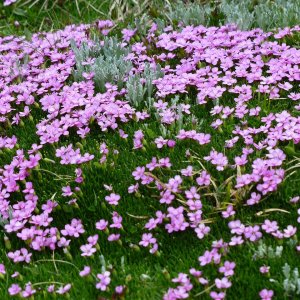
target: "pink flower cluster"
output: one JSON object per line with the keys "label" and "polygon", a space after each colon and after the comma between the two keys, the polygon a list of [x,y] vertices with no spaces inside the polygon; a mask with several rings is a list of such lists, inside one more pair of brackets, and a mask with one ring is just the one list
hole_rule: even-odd
{"label": "pink flower cluster", "polygon": [[73,150],[72,145],[68,145],[67,147],[62,147],[58,149],[56,149],[56,157],[62,158],[61,159],[60,163],[63,165],[64,164],[68,165],[69,164],[73,164],[77,165],[88,162],[88,161],[93,160],[94,156],[87,153],[86,153],[82,156],[80,153],[80,149]]}

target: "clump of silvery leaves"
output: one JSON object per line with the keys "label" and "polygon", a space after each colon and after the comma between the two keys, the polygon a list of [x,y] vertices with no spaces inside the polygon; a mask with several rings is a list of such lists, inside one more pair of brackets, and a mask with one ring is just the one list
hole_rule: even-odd
{"label": "clump of silvery leaves", "polygon": [[297,267],[292,270],[289,264],[285,263],[285,264],[282,269],[283,273],[285,278],[283,282],[283,287],[287,295],[295,294],[298,295],[300,294],[300,281],[299,272]]}
{"label": "clump of silvery leaves", "polygon": [[279,281],[272,278],[271,277],[270,282],[274,283],[278,286],[284,290],[286,296],[289,297],[294,297],[290,299],[297,299],[300,297],[294,298],[296,294],[297,295],[300,295],[300,282],[299,271],[297,267],[293,268],[292,270],[291,266],[287,263],[286,262],[282,268],[282,272],[284,277],[282,281]]}
{"label": "clump of silvery leaves", "polygon": [[210,22],[211,15],[213,8],[208,4],[204,4],[192,2],[185,3],[181,1],[171,1],[167,6],[166,12],[164,16],[169,22],[173,24],[179,22],[185,26],[190,25],[203,25],[208,26]]}
{"label": "clump of silvery leaves", "polygon": [[222,0],[220,6],[220,11],[223,13],[224,17],[224,24],[235,24],[237,25],[239,29],[244,30],[251,29],[254,24],[255,15],[253,9],[251,12],[252,4],[253,0],[246,0],[242,1],[236,0]]}
{"label": "clump of silvery leaves", "polygon": [[224,17],[223,24],[232,23],[236,24],[241,30],[247,30],[253,28],[260,28],[264,30],[272,30],[276,28],[291,27],[299,24],[300,6],[300,0],[274,0],[258,1],[258,2],[251,0],[222,0],[219,6],[219,8]]}
{"label": "clump of silvery leaves", "polygon": [[254,250],[253,259],[271,258],[272,259],[277,257],[281,257],[282,255],[283,250],[283,246],[279,246],[273,247],[270,245],[269,246],[260,240],[258,245],[257,249]]}
{"label": "clump of silvery leaves", "polygon": [[125,47],[115,38],[111,38],[105,37],[103,42],[96,38],[93,45],[89,45],[85,42],[78,48],[72,43],[72,48],[75,54],[76,63],[76,67],[73,72],[74,79],[77,81],[84,80],[82,75],[84,72],[89,73],[94,72],[94,80],[96,88],[101,92],[105,92],[105,83],[110,83],[115,84],[120,88],[122,88],[124,84],[124,79],[132,68],[132,63],[124,58],[130,53],[130,47]]}
{"label": "clump of silvery leaves", "polygon": [[160,78],[163,74],[159,66],[154,70],[149,64],[145,64],[144,70],[134,74],[130,74],[133,67],[132,61],[125,59],[131,51],[130,45],[125,45],[120,42],[114,37],[105,37],[103,41],[96,39],[92,45],[84,43],[78,48],[75,44],[71,45],[75,54],[76,66],[73,71],[74,80],[79,81],[83,80],[83,73],[95,73],[93,78],[97,91],[104,92],[106,83],[110,83],[118,86],[119,90],[124,87],[127,91],[126,99],[135,107],[143,107],[151,105],[153,101],[151,100],[154,92],[153,80]]}
{"label": "clump of silvery leaves", "polygon": [[154,88],[153,81],[163,76],[163,73],[159,65],[156,69],[151,68],[150,64],[146,64],[143,71],[132,76],[129,76],[126,85],[127,94],[126,96],[127,100],[131,103],[136,107],[145,106],[149,109],[153,106],[154,99],[152,97],[154,92]]}

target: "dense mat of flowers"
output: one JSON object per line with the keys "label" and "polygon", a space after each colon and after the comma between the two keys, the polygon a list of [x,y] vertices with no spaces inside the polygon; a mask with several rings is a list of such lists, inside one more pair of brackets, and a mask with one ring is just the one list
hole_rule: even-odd
{"label": "dense mat of flowers", "polygon": [[[151,161],[132,170],[132,185],[128,187],[128,192],[138,194],[140,185],[149,187],[149,193],[159,195],[160,208],[145,224],[145,231],[141,233],[140,246],[148,249],[151,254],[159,254],[159,235],[154,229],[161,226],[167,234],[182,231],[193,231],[196,238],[204,239],[211,231],[203,203],[206,195],[212,195],[217,181],[209,170],[221,172],[229,170],[236,175],[229,202],[224,207],[216,198],[212,208],[220,212],[219,217],[227,219],[231,240],[215,240],[209,249],[200,254],[198,268],[191,268],[189,274],[181,273],[171,281],[177,285],[165,292],[164,299],[179,299],[188,298],[197,281],[204,286],[212,285],[210,295],[212,299],[224,299],[235,271],[235,262],[226,260],[225,256],[231,249],[247,241],[255,242],[268,234],[279,240],[293,237],[298,229],[292,225],[282,228],[276,221],[267,219],[261,224],[247,225],[235,217],[237,204],[256,205],[268,194],[275,191],[285,178],[284,163],[287,157],[282,148],[289,143],[298,144],[300,140],[300,118],[296,113],[299,109],[300,51],[281,42],[285,37],[300,32],[300,27],[282,29],[275,34],[261,30],[241,31],[231,25],[219,27],[190,26],[176,30],[168,26],[163,33],[157,33],[157,26],[153,24],[143,42],[133,42],[135,30],[123,30],[123,43],[132,45],[130,54],[125,58],[133,63],[131,74],[140,74],[148,63],[154,70],[158,65],[162,66],[163,77],[152,81],[156,88],[153,107],[157,120],[168,129],[184,116],[189,116],[192,106],[213,105],[206,113],[213,118],[211,133],[183,128],[167,136],[156,136],[153,140],[158,150],[164,147],[175,149],[184,139],[206,150],[205,156],[197,158],[201,161],[202,169],[191,164],[171,176],[163,171],[172,168],[172,162],[169,157],[154,157]],[[88,257],[98,252],[100,232],[106,233],[108,242],[122,243],[122,217],[118,211],[118,206],[126,195],[120,195],[109,187],[105,202],[111,207],[112,219],[93,220],[99,235],[90,235],[85,229],[83,220],[75,217],[60,228],[55,226],[55,210],[59,204],[53,198],[41,204],[30,179],[34,168],[38,170],[44,146],[51,144],[55,147],[55,155],[61,165],[76,165],[75,174],[69,174],[73,182],[58,192],[69,200],[69,205],[76,205],[75,194],[80,192],[80,185],[85,180],[81,165],[95,160],[95,153],[100,151],[101,157],[98,163],[103,165],[110,150],[105,143],[92,153],[85,153],[71,144],[67,146],[56,146],[61,139],[74,131],[83,141],[90,134],[91,124],[96,124],[101,132],[116,131],[126,140],[127,134],[118,128],[121,123],[138,122],[149,119],[153,111],[140,111],[126,100],[126,89],[119,89],[112,83],[106,83],[106,90],[103,94],[96,91],[93,73],[86,72],[80,82],[70,81],[76,61],[71,45],[72,40],[78,46],[85,42],[91,46],[94,42],[90,37],[91,30],[99,30],[104,37],[113,23],[101,21],[94,25],[69,26],[57,32],[34,34],[29,41],[22,37],[9,36],[0,38],[0,122],[6,126],[21,126],[24,118],[32,118],[32,111],[41,110],[43,116],[35,127],[40,142],[27,151],[19,147],[17,136],[1,136],[0,149],[14,152],[14,158],[0,169],[0,213],[5,222],[4,229],[8,236],[15,236],[24,242],[22,248],[12,250],[6,255],[15,263],[30,263],[33,252],[47,249],[68,252],[73,240],[82,235],[86,235],[86,243],[80,246],[80,255]],[[225,127],[228,119],[235,121],[231,138],[225,141],[222,152],[211,147],[211,139]],[[105,292],[112,283],[110,270],[98,271],[95,282],[95,288]],[[24,288],[15,283],[9,287],[10,296],[20,294],[24,299],[37,292],[29,282]],[[291,109],[265,114],[266,105],[272,100],[288,102]],[[135,131],[132,142],[134,151],[142,151],[147,142],[142,129]],[[215,265],[219,275],[211,283],[206,277],[203,267],[209,264]],[[170,100],[175,96],[184,96],[192,93],[196,94],[196,104],[179,101],[174,105]],[[63,294],[70,290],[71,283],[64,286],[48,286],[48,292]],[[272,299],[273,290],[264,289],[258,292],[261,299]],[[240,154],[232,159],[226,154],[233,148],[240,149]],[[82,266],[81,277],[89,276],[92,269],[88,266]],[[116,286],[115,293],[121,295],[125,292],[125,286]],[[23,200],[16,200],[13,195],[17,192],[22,192]],[[0,273],[6,273],[5,266],[1,265]],[[87,60],[86,66],[93,64],[92,60]],[[186,156],[198,155],[187,151]],[[222,99],[232,99],[227,102]]]}

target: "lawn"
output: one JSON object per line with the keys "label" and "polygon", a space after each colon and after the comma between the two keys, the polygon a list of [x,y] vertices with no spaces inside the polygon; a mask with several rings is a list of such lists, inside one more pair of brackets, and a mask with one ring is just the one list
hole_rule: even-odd
{"label": "lawn", "polygon": [[0,40],[0,298],[66,299],[298,299],[300,292],[300,278],[298,272],[300,249],[299,234],[300,212],[299,184],[300,178],[300,98],[299,1],[177,1],[100,1],[96,0],[56,1],[18,1],[10,4],[8,0],[1,2]]}

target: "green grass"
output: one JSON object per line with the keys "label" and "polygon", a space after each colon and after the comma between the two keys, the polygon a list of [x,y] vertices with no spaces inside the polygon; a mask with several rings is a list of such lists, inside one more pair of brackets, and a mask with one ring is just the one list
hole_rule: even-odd
{"label": "green grass", "polygon": [[[156,17],[160,14],[160,10],[165,6],[163,0],[76,0],[72,1],[64,0],[57,1],[53,0],[43,0],[33,1],[20,0],[15,4],[8,7],[4,7],[1,1],[0,6],[0,35],[24,35],[29,36],[33,33],[39,31],[46,31],[64,28],[67,25],[73,24],[90,23],[100,19],[111,19],[115,21],[118,26],[124,26],[130,22],[134,22],[135,19],[146,14]],[[24,5],[28,2],[32,4],[36,1],[35,5]],[[42,5],[47,2],[49,5]],[[14,24],[17,20],[18,24]]]}
{"label": "green grass", "polygon": [[[96,153],[96,158],[100,158],[99,145],[105,141],[110,149],[107,165],[100,168],[91,163],[82,166],[85,180],[81,187],[82,195],[77,195],[79,208],[64,209],[65,199],[58,194],[65,182],[56,180],[51,174],[41,171],[33,171],[32,180],[41,204],[58,192],[54,199],[61,204],[62,209],[54,213],[54,225],[60,228],[73,218],[81,218],[89,235],[96,233],[95,222],[102,218],[110,219],[111,210],[104,203],[104,197],[109,193],[104,190],[103,184],[111,184],[116,192],[122,197],[117,210],[124,218],[122,236],[123,246],[108,242],[104,233],[99,233],[101,249],[93,259],[80,257],[78,249],[80,245],[85,243],[87,235],[71,242],[72,260],[57,250],[54,257],[50,251],[34,252],[31,265],[15,265],[6,258],[6,250],[3,240],[4,234],[1,229],[0,256],[6,266],[8,273],[0,282],[1,299],[8,299],[7,288],[13,283],[17,281],[8,277],[15,271],[19,271],[23,277],[22,285],[29,281],[35,284],[52,281],[73,284],[69,299],[103,299],[96,297],[104,296],[110,298],[111,293],[101,293],[95,289],[95,283],[79,277],[78,272],[85,265],[90,265],[95,273],[101,272],[100,254],[104,255],[107,265],[113,265],[112,287],[124,283],[128,288],[127,299],[161,299],[162,295],[172,284],[169,277],[174,277],[180,272],[187,273],[190,267],[198,268],[198,256],[208,249],[213,241],[222,238],[227,241],[230,235],[225,221],[221,219],[211,225],[211,234],[203,240],[198,240],[192,232],[177,233],[169,235],[159,229],[160,256],[151,256],[145,248],[137,252],[129,245],[139,243],[145,221],[140,216],[152,216],[159,207],[157,198],[153,197],[152,190],[141,188],[141,198],[126,193],[128,186],[134,182],[131,173],[136,166],[145,165],[154,156],[162,157],[169,156],[173,165],[171,170],[159,175],[166,179],[179,173],[175,171],[187,166],[185,151],[189,148],[201,157],[207,154],[212,147],[221,152],[225,140],[229,138],[234,121],[228,120],[227,129],[214,136],[210,145],[200,146],[193,142],[179,142],[174,151],[164,149],[159,152],[151,142],[151,138],[146,135],[148,145],[145,152],[132,150],[132,139],[134,131],[141,128],[141,123],[130,122],[121,126],[129,135],[128,140],[123,140],[114,132],[102,133],[96,125],[87,137],[83,152]],[[259,273],[259,267],[264,264],[271,265],[270,273],[272,278],[282,281],[283,277],[281,269],[285,262],[289,263],[293,268],[299,265],[299,255],[284,242],[284,251],[281,258],[253,260],[253,243],[231,249],[226,258],[237,262],[236,273],[232,280],[233,286],[228,292],[228,299],[258,299],[258,292],[263,288],[275,289],[276,299],[297,299],[286,297],[281,286],[272,284],[268,278]],[[5,35],[10,34],[25,34],[41,30],[61,28],[70,23],[91,22],[102,16],[91,8],[80,8],[81,17],[74,3],[64,7],[56,6],[53,10],[40,12],[37,6],[23,13],[6,9],[2,21],[1,33]],[[240,205],[237,211],[237,217],[247,224],[260,223],[265,219],[254,214],[269,208],[279,208],[292,212],[288,214],[280,212],[271,212],[269,217],[279,222],[281,228],[289,224],[296,226],[297,211],[288,201],[290,197],[298,195],[299,191],[300,171],[295,174],[282,184],[279,189],[260,204],[254,207],[245,207]],[[35,131],[35,124],[29,120],[24,120],[24,127],[14,127],[5,129],[7,136],[16,134],[20,147],[28,150],[32,144],[38,141]],[[62,166],[54,155],[54,147],[47,145],[42,152],[43,156],[55,160],[56,165],[42,160],[39,167],[61,175],[70,175],[76,167]],[[208,112],[209,106],[193,107],[193,113],[205,122],[197,130],[208,133],[214,132],[209,124],[213,121]],[[265,113],[291,108],[291,103],[285,104],[273,101]],[[229,171],[219,174],[210,166],[206,164],[212,174],[216,177],[219,184],[233,173]],[[160,135],[156,119],[153,117],[145,122],[156,136]],[[81,141],[76,135],[61,140],[56,147]],[[218,276],[216,270],[207,266],[204,270],[204,276],[212,279]],[[105,14],[109,12],[108,0],[101,6],[100,1],[95,1],[95,7]],[[0,154],[0,165],[8,163],[12,156],[12,151]],[[212,199],[202,197],[205,210],[214,213],[211,203]],[[12,249],[19,249],[22,245],[17,239],[11,238]],[[240,149],[235,148],[225,153],[231,158],[240,153]],[[43,114],[36,109],[33,113],[36,124]],[[49,295],[38,293],[34,299],[52,299]],[[263,238],[267,245],[278,245],[274,239]],[[231,99],[224,97],[219,101],[223,104],[229,104]],[[113,148],[119,150],[119,156],[112,155]],[[14,20],[20,21],[20,27],[13,27]],[[208,294],[203,294],[198,299],[209,299]],[[195,290],[197,294],[204,289],[199,285]],[[191,164],[200,166],[194,158]],[[207,213],[206,218],[216,215]],[[65,299],[56,295],[56,299]],[[4,26],[7,21],[9,26]],[[37,286],[46,287],[42,284]]]}

